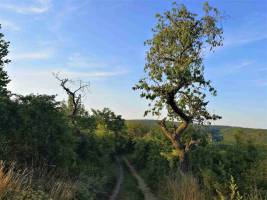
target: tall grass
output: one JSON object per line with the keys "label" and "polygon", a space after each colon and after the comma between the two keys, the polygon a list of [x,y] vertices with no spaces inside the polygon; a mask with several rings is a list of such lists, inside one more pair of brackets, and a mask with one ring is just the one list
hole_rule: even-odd
{"label": "tall grass", "polygon": [[74,181],[66,178],[67,177],[62,177],[58,178],[55,173],[51,172],[46,172],[48,170],[38,171],[38,176],[36,176],[33,170],[29,170],[25,169],[23,170],[19,170],[15,169],[15,165],[13,164],[9,165],[5,165],[3,161],[0,161],[0,200],[4,200],[8,199],[9,200],[18,199],[22,197],[28,197],[25,199],[34,199],[35,195],[41,195],[42,199],[57,200],[69,200],[74,199],[75,194],[78,188],[78,184]]}
{"label": "tall grass", "polygon": [[265,194],[261,194],[261,193],[256,187],[252,189],[251,189],[249,193],[250,194],[245,194],[244,196],[244,200],[267,200],[267,194],[263,195]]}
{"label": "tall grass", "polygon": [[243,195],[240,194],[238,186],[235,181],[235,180],[232,175],[229,184],[229,191],[225,192],[228,193],[223,195],[222,192],[221,192],[217,190],[218,195],[217,199],[220,200],[266,200],[267,198],[266,194],[264,198],[264,196],[257,188],[256,186],[252,188],[251,188],[249,192]]}
{"label": "tall grass", "polygon": [[22,185],[22,177],[14,173],[14,165],[11,165],[8,170],[5,169],[5,165],[4,165],[3,161],[0,161],[0,199],[2,199],[6,197],[9,192],[14,191],[20,190]]}
{"label": "tall grass", "polygon": [[204,196],[199,187],[197,180],[190,174],[185,174],[181,172],[178,172],[166,178],[163,185],[165,185],[164,189],[162,191],[159,195],[161,198],[159,199],[166,200],[204,200]]}

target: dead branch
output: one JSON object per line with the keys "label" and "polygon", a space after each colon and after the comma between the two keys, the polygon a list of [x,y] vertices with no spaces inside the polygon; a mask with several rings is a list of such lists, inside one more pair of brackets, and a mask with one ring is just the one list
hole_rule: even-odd
{"label": "dead branch", "polygon": [[60,82],[60,85],[65,91],[68,95],[70,99],[72,102],[72,106],[70,116],[74,125],[75,121],[75,117],[77,116],[81,103],[82,95],[85,95],[86,90],[89,88],[89,84],[88,83],[84,83],[82,80],[78,80],[76,83],[78,82],[78,86],[77,89],[71,90],[70,86],[67,85],[70,84],[74,85],[75,83],[74,81],[67,78],[60,78],[59,74],[57,73],[53,73],[54,77]]}

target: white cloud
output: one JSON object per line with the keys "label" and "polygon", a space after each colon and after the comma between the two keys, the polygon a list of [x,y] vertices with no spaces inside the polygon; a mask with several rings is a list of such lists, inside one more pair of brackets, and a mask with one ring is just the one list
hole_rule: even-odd
{"label": "white cloud", "polygon": [[67,76],[85,78],[99,78],[116,76],[121,75],[128,73],[127,69],[109,61],[108,62],[104,62],[92,56],[85,56],[79,53],[75,53],[70,56],[69,57],[66,65],[69,67],[70,71],[65,71],[65,72]]}
{"label": "white cloud", "polygon": [[11,55],[9,56],[11,60],[41,60],[51,58],[53,55],[53,51],[51,50],[45,50],[43,51],[38,51],[40,52],[36,51],[31,52],[17,53],[11,53]]}
{"label": "white cloud", "polygon": [[117,71],[113,70],[115,71],[100,71],[84,72],[76,72],[66,71],[62,73],[65,74],[69,77],[78,78],[99,78],[110,77],[122,75],[127,73],[126,69],[124,72],[123,70]]}
{"label": "white cloud", "polygon": [[51,6],[51,1],[49,0],[37,0],[36,3],[32,3],[29,5],[23,5],[21,4],[19,5],[15,3],[9,3],[11,2],[6,3],[2,3],[0,4],[0,8],[8,10],[21,14],[41,14],[49,11],[49,10]]}
{"label": "white cloud", "polygon": [[110,77],[122,75],[128,73],[128,71],[124,70],[116,71],[118,70],[108,71],[99,71],[79,72],[73,71],[62,69],[64,68],[57,68],[59,69],[47,70],[31,70],[26,70],[25,72],[25,68],[22,72],[20,69],[15,70],[10,73],[15,74],[19,74],[22,76],[29,76],[33,77],[44,76],[50,77],[51,76],[55,73],[61,75],[59,76],[75,79],[97,78],[101,78]]}
{"label": "white cloud", "polygon": [[247,67],[248,66],[253,65],[251,64],[255,63],[255,61],[245,61],[241,62],[241,63],[236,65],[234,68],[234,70],[240,70]]}
{"label": "white cloud", "polygon": [[69,56],[67,64],[69,67],[78,68],[104,68],[105,66],[105,64],[100,62],[95,59],[91,57],[90,58],[82,55],[78,53],[75,53],[70,56]]}
{"label": "white cloud", "polygon": [[8,20],[2,19],[0,19],[0,23],[3,29],[6,29],[12,31],[19,31],[20,29],[20,27],[16,24]]}

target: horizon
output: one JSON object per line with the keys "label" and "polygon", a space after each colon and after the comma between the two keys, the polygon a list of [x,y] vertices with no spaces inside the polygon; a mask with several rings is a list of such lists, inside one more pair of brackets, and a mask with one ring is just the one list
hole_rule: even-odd
{"label": "horizon", "polygon": [[[223,125],[224,124],[220,125],[212,124],[208,125],[210,124],[206,124],[203,126],[217,126],[224,127],[239,128],[248,129],[263,130],[267,130],[266,128],[257,128],[245,127],[239,126]],[[124,119],[127,121],[159,121],[161,120],[153,119]]]}
{"label": "horizon", "polygon": [[[17,0],[0,0],[0,23],[6,40],[11,42],[9,59],[13,60],[5,68],[11,80],[8,87],[12,92],[20,94],[58,94],[57,100],[66,100],[66,96],[51,72],[59,72],[66,77],[90,82],[90,91],[84,102],[86,109],[101,109],[107,106],[127,120],[156,120],[150,116],[144,118],[143,114],[147,107],[147,102],[139,97],[139,93],[130,89],[138,80],[144,76],[143,69],[145,61],[145,52],[147,48],[143,45],[144,41],[152,37],[152,29],[156,23],[155,13],[162,13],[171,7],[171,1],[158,0],[157,5],[150,0],[143,1],[121,0],[93,0],[87,1],[81,0],[77,1],[67,0],[62,1],[42,0],[28,1],[28,4]],[[207,78],[211,80],[218,92],[218,96],[210,98],[209,110],[222,116],[222,120],[214,121],[212,125],[267,129],[267,24],[267,14],[264,10],[267,6],[267,1],[262,2],[248,0],[243,2],[237,1],[227,1],[221,2],[209,1],[211,5],[216,7],[227,17],[223,20],[224,36],[224,46],[216,49],[214,53],[206,53],[205,60],[205,72]],[[203,1],[181,0],[177,3],[184,3],[190,11],[200,14]]]}

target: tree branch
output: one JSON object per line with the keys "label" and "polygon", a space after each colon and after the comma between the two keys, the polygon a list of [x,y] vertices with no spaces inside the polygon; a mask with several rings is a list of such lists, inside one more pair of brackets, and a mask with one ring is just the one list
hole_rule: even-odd
{"label": "tree branch", "polygon": [[183,110],[178,107],[175,101],[175,95],[177,91],[175,90],[179,90],[179,88],[172,91],[167,94],[167,103],[173,110],[178,116],[182,118],[182,120],[188,124],[192,121],[191,117],[185,114]]}
{"label": "tree branch", "polygon": [[179,140],[176,140],[176,136],[174,133],[174,135],[169,131],[168,130],[166,124],[166,118],[164,118],[164,119],[160,121],[160,125],[161,129],[165,135],[172,143],[172,144],[177,151],[179,152],[181,151],[180,142]]}
{"label": "tree branch", "polygon": [[188,152],[193,145],[198,144],[201,142],[198,140],[194,140],[191,138],[189,142],[185,145],[185,152]]}
{"label": "tree branch", "polygon": [[75,90],[73,91],[72,92],[70,88],[66,86],[67,82],[73,82],[67,78],[61,79],[58,74],[54,74],[54,77],[59,81],[62,88],[64,89],[71,99],[73,105],[71,115],[70,113],[71,120],[72,118],[72,123],[75,124],[75,119],[74,119],[78,112],[81,101],[81,94],[76,94],[80,91],[84,90],[84,89],[89,87],[89,84],[83,84],[81,80],[79,83],[79,87]]}

